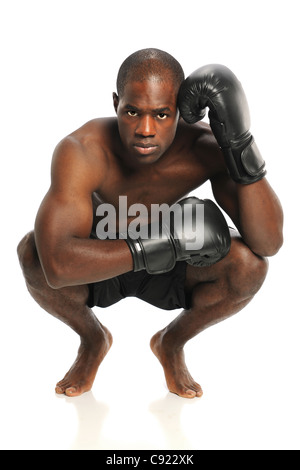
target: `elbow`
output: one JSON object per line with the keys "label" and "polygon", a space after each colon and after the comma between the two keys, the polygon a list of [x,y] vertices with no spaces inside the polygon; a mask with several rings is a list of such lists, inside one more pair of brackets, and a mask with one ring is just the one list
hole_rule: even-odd
{"label": "elbow", "polygon": [[65,245],[61,244],[60,245],[52,243],[45,239],[41,239],[41,237],[37,236],[36,245],[37,250],[40,262],[44,275],[46,281],[49,287],[53,289],[59,289],[67,286],[68,282],[67,278],[70,273],[70,269],[68,261],[66,262],[64,254],[66,251]]}
{"label": "elbow", "polygon": [[282,233],[281,233],[276,237],[275,237],[263,246],[257,247],[258,248],[253,247],[252,251],[259,256],[264,257],[271,257],[276,255],[280,250],[283,245],[283,241],[284,242]]}
{"label": "elbow", "polygon": [[49,286],[51,288],[55,290],[60,289],[64,287],[66,287],[66,285],[62,280],[61,278],[52,273],[51,274],[47,273],[49,274],[45,275],[47,283]]}
{"label": "elbow", "polygon": [[44,270],[45,278],[49,287],[56,290],[61,288],[64,287],[60,277],[50,270]]}
{"label": "elbow", "polygon": [[43,266],[44,273],[46,281],[50,288],[54,289],[56,290],[67,286],[67,282],[65,280],[65,276],[63,267],[58,263],[51,261],[52,262],[45,263]]}
{"label": "elbow", "polygon": [[268,250],[268,254],[264,256],[268,256],[270,257],[276,255],[280,250],[283,245],[284,241],[283,235],[283,231],[281,230],[280,230],[270,243],[269,249]]}
{"label": "elbow", "polygon": [[279,241],[278,239],[277,245],[276,243],[273,247],[273,249],[269,255],[269,256],[273,256],[277,254],[280,250],[283,245],[283,237],[282,235]]}

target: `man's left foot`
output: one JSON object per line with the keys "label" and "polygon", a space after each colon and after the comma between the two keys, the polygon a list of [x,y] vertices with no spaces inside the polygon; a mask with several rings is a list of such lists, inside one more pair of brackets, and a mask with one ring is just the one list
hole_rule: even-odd
{"label": "man's left foot", "polygon": [[200,385],[194,381],[189,372],[185,363],[184,354],[183,350],[176,351],[171,347],[167,347],[164,343],[164,329],[155,334],[151,340],[150,345],[153,352],[160,362],[164,370],[166,380],[169,391],[185,398],[191,398],[200,397],[204,394]]}

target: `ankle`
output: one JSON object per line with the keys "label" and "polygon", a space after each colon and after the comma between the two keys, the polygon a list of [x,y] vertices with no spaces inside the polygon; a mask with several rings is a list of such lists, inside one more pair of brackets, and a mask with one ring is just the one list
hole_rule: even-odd
{"label": "ankle", "polygon": [[171,354],[178,353],[182,351],[183,351],[184,344],[180,341],[178,337],[168,330],[168,327],[161,331],[160,342],[161,347],[165,352]]}
{"label": "ankle", "polygon": [[81,335],[80,338],[81,344],[84,348],[92,350],[98,350],[100,346],[108,342],[108,336],[105,331],[101,328],[97,328],[85,335]]}

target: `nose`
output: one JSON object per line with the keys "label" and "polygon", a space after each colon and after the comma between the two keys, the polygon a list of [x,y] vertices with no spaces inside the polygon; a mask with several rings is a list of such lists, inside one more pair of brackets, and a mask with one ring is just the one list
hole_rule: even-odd
{"label": "nose", "polygon": [[136,135],[146,137],[154,137],[156,133],[154,120],[152,116],[146,115],[142,116],[141,116],[138,122],[138,124],[136,128]]}

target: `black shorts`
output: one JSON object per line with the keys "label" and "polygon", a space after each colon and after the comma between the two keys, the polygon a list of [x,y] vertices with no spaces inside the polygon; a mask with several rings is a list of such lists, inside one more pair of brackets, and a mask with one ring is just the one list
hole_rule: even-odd
{"label": "black shorts", "polygon": [[186,309],[190,308],[190,302],[185,293],[184,287],[186,276],[186,262],[178,262],[172,271],[166,273],[154,275],[148,274],[145,270],[137,272],[130,272],[111,279],[88,285],[89,289],[89,296],[87,304],[90,308],[96,306],[104,308],[110,306],[127,297],[135,297],[164,310],[171,310],[181,308]]}

